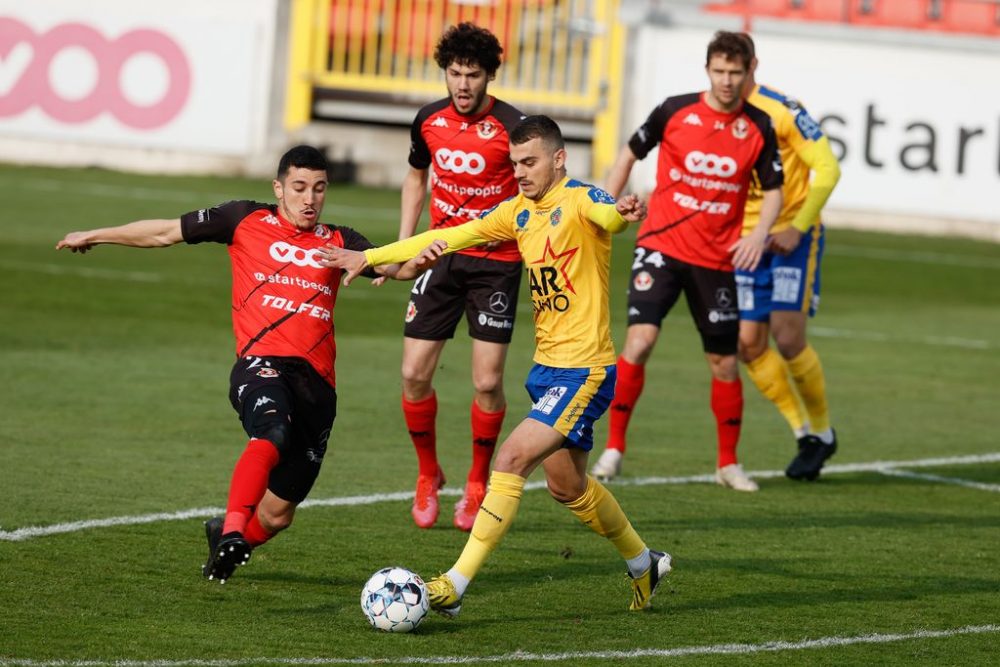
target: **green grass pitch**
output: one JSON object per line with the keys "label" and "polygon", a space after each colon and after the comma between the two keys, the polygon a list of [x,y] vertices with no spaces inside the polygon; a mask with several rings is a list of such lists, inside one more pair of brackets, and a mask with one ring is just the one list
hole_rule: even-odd
{"label": "green grass pitch", "polygon": [[[224,587],[201,579],[203,517],[84,529],[11,541],[16,529],[222,506],[230,472],[246,440],[226,397],[233,353],[227,253],[218,245],[149,250],[100,247],[83,257],[52,249],[67,231],[170,216],[235,198],[272,199],[266,180],[134,176],[100,171],[1,167],[2,224],[0,238],[0,407],[0,481],[6,497],[0,516],[0,665],[138,662],[145,664],[300,664],[342,661],[527,663],[543,655],[571,665],[620,664],[996,664],[1000,641],[1000,456],[1000,345],[1000,246],[975,241],[830,231],[823,275],[823,304],[811,337],[823,361],[841,448],[831,465],[947,459],[935,465],[900,465],[892,476],[868,467],[830,472],[814,485],[763,475],[759,494],[744,495],[704,483],[630,484],[638,477],[685,478],[713,471],[714,429],[708,405],[708,372],[685,308],[671,314],[647,371],[647,387],[634,416],[624,482],[612,489],[648,544],[674,554],[676,567],[649,613],[629,614],[625,571],[615,551],[540,490],[527,491],[516,524],[474,583],[456,622],[432,617],[412,636],[371,631],[357,605],[360,588],[372,571],[396,563],[430,576],[451,566],[466,538],[449,525],[454,496],[445,496],[440,525],[426,532],[411,525],[408,500],[303,507],[292,529],[263,548]],[[407,283],[374,288],[363,281],[341,291],[337,309],[339,416],[312,500],[410,491],[416,462],[399,410],[399,358]],[[461,486],[469,460],[470,344],[462,326],[437,371],[440,452],[452,490]],[[745,380],[746,408],[740,458],[749,471],[780,471],[793,454],[794,442],[775,409]],[[355,227],[379,243],[396,237],[398,192],[337,186],[330,189],[324,220]],[[506,376],[508,431],[529,406],[522,386],[534,348],[525,287]],[[615,241],[612,300],[614,338],[624,340],[624,299],[633,236],[627,233]]]}

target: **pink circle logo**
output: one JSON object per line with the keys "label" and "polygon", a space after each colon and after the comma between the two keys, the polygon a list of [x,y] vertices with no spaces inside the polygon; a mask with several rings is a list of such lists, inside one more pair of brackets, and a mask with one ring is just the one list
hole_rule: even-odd
{"label": "pink circle logo", "polygon": [[[124,125],[139,130],[149,130],[163,126],[175,118],[187,103],[191,87],[191,70],[186,56],[174,40],[160,31],[149,29],[135,29],[111,41],[92,27],[78,23],[66,23],[54,27],[43,34],[37,34],[27,25],[15,19],[0,16],[0,72],[6,80],[13,69],[22,64],[20,73],[4,93],[0,87],[0,118],[15,116],[36,105],[51,118],[62,123],[77,124],[89,121],[106,111]],[[83,49],[92,56],[97,65],[97,80],[92,89],[79,99],[68,99],[52,88],[49,73],[53,61],[64,49]],[[169,76],[166,89],[160,98],[148,104],[138,104],[128,99],[122,88],[122,71],[132,58],[141,54],[148,54],[160,59]],[[25,56],[24,44],[31,49],[30,62],[13,55]]]}

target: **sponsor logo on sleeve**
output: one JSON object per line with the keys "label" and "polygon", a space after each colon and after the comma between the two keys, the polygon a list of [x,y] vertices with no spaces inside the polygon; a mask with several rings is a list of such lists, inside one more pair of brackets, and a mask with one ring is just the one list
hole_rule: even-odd
{"label": "sponsor logo on sleeve", "polygon": [[594,187],[589,189],[588,194],[591,200],[596,203],[615,204],[615,199],[607,192],[600,188]]}

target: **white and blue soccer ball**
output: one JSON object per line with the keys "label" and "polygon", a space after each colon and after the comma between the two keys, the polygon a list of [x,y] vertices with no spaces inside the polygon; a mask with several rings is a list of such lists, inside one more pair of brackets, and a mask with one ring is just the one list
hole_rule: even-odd
{"label": "white and blue soccer ball", "polygon": [[409,632],[417,628],[427,614],[429,607],[428,591],[422,578],[417,574],[401,567],[395,566],[381,569],[372,575],[362,589],[360,601],[362,610],[372,626],[380,630],[391,632]]}

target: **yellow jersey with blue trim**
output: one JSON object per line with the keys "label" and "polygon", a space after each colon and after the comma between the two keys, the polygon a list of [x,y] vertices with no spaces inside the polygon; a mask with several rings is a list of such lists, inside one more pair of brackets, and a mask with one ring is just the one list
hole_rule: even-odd
{"label": "yellow jersey with blue trim", "polygon": [[[819,214],[840,176],[839,164],[820,126],[799,102],[770,87],[757,85],[746,101],[770,115],[776,136],[784,174],[782,211],[771,229],[772,234],[793,225],[804,233],[819,221]],[[745,207],[742,232],[745,237],[753,230],[759,220],[763,193],[756,183],[752,183]]]}
{"label": "yellow jersey with blue trim", "polygon": [[532,200],[520,194],[501,203],[477,219],[456,227],[429,231],[402,241],[365,252],[368,263],[373,266],[404,261],[416,255],[431,242],[438,239],[447,241],[449,253],[491,240],[516,239],[526,269],[534,316],[536,348],[535,363],[558,368],[588,368],[615,364],[615,353],[610,333],[609,284],[611,236],[628,225],[615,209],[615,199],[600,188],[564,177],[539,200]]}

